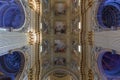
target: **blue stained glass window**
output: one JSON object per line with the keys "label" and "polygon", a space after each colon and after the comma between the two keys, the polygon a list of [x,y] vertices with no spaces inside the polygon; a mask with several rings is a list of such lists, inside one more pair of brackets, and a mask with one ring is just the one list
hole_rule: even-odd
{"label": "blue stained glass window", "polygon": [[[111,52],[109,51],[105,51],[107,52],[102,53],[99,58],[98,60],[98,64],[99,68],[102,73],[103,74],[107,77],[110,78],[114,78],[112,79],[116,78],[120,78],[120,55],[115,52],[116,51]],[[101,57],[101,55],[102,55],[102,56]]]}
{"label": "blue stained glass window", "polygon": [[11,78],[11,80],[14,80],[17,74],[21,68],[22,65],[23,67],[24,63],[24,56],[21,52],[17,51],[14,51],[14,52],[6,54],[7,55],[0,56],[0,71],[4,73],[6,77],[7,76]]}
{"label": "blue stained glass window", "polygon": [[11,72],[15,72],[19,71],[21,63],[21,55],[17,52],[13,52],[12,54],[8,54],[3,56],[4,62],[4,66],[8,69],[8,73],[10,71]]}
{"label": "blue stained glass window", "polygon": [[104,71],[107,75],[116,76],[120,76],[120,55],[116,54],[112,54],[111,52],[107,52],[103,55],[102,60],[102,66],[104,70]]}
{"label": "blue stained glass window", "polygon": [[119,27],[120,27],[120,2],[119,4],[120,0],[105,0],[105,1],[101,3],[98,9],[97,17],[99,25],[104,28]]}
{"label": "blue stained glass window", "polygon": [[17,29],[23,26],[23,25],[25,21],[25,15],[24,10],[20,2],[13,0],[3,0],[1,1],[0,2],[0,27],[5,28],[11,28],[12,26],[13,29]]}

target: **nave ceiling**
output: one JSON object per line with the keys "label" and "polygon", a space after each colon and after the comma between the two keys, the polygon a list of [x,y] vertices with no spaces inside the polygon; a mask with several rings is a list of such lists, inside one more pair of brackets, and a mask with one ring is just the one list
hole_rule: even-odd
{"label": "nave ceiling", "polygon": [[119,18],[120,10],[120,0],[63,0],[1,0],[0,3],[0,80],[120,80],[120,61],[119,36],[120,16]]}

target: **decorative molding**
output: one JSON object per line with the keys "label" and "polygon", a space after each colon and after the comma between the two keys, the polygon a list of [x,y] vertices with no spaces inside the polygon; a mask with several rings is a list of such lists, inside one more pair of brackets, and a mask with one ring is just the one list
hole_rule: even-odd
{"label": "decorative molding", "polygon": [[36,11],[36,4],[35,0],[28,0],[28,4],[31,9]]}
{"label": "decorative molding", "polygon": [[87,36],[88,40],[89,45],[93,45],[93,32],[91,31],[88,32],[88,38]]}
{"label": "decorative molding", "polygon": [[91,7],[93,4],[93,0],[89,0],[88,3],[88,7]]}
{"label": "decorative molding", "polygon": [[37,0],[36,3],[36,11],[39,15],[40,13],[40,4],[41,4],[39,0]]}
{"label": "decorative molding", "polygon": [[94,80],[93,77],[93,73],[91,69],[89,69],[88,74],[88,80]]}
{"label": "decorative molding", "polygon": [[89,0],[87,6],[86,5],[84,11],[82,11],[82,15],[83,15],[92,7],[95,2],[96,1],[90,0]]}
{"label": "decorative molding", "polygon": [[32,67],[29,71],[28,76],[28,80],[33,80],[33,71]]}
{"label": "decorative molding", "polygon": [[36,43],[36,34],[34,32],[30,31],[29,32],[29,44],[32,45]]}
{"label": "decorative molding", "polygon": [[40,1],[36,0],[38,1],[32,0],[28,0],[28,4],[30,8],[39,14],[40,12]]}

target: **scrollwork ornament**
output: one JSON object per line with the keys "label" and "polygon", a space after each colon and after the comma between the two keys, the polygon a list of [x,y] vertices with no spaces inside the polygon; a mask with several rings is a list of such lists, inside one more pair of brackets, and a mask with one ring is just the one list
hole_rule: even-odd
{"label": "scrollwork ornament", "polygon": [[88,41],[89,45],[93,45],[93,31],[89,31],[88,34]]}

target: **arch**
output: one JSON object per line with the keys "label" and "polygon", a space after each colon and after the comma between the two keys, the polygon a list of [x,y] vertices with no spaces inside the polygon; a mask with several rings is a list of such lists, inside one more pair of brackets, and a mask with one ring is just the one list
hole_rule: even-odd
{"label": "arch", "polygon": [[0,1],[0,27],[3,28],[9,28],[18,29],[22,27],[25,21],[25,13],[23,8],[20,2],[19,1],[11,0],[7,0],[5,1]]}
{"label": "arch", "polygon": [[104,51],[101,53],[100,54],[98,58],[98,62],[96,63],[98,63],[98,67],[101,73],[101,74],[105,74],[103,75],[110,78],[120,78],[120,55],[115,52],[117,51],[112,50],[114,51]]}
{"label": "arch", "polygon": [[78,76],[76,76],[76,74],[70,70],[62,68],[56,68],[54,69],[53,69],[49,71],[41,77],[41,80],[45,80],[45,78],[46,78],[52,73],[56,71],[60,71],[58,70],[63,71],[71,75],[72,75],[75,80],[79,80]]}
{"label": "arch", "polygon": [[7,76],[11,78],[11,80],[14,80],[19,72],[22,70],[23,70],[23,66],[25,63],[25,58],[22,52],[18,51],[14,51],[14,52],[6,54],[7,55],[0,56],[0,71],[2,72]]}
{"label": "arch", "polygon": [[97,15],[97,19],[98,23],[100,26],[100,27],[105,28],[109,28],[116,27],[114,28],[119,27],[120,27],[120,2],[119,4],[120,1],[118,0],[117,1],[111,0],[108,0],[101,2],[98,8]]}

